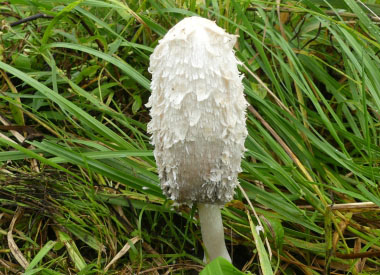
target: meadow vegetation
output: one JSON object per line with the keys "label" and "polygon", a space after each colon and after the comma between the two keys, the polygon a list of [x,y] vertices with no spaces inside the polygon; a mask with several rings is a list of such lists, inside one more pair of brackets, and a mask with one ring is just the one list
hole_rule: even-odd
{"label": "meadow vegetation", "polygon": [[[273,1],[203,0],[78,0],[7,0],[0,3],[0,274],[136,274],[196,274],[204,269],[202,274],[217,274],[221,268],[227,274],[380,274],[380,191],[378,185],[380,178],[380,6],[378,1],[334,0]],[[184,17],[198,15],[217,21],[218,25],[239,36],[235,49],[244,78],[246,97],[250,104],[247,113],[248,138],[235,198],[222,211],[227,245],[237,271],[223,261],[218,261],[204,268],[200,228],[196,211],[189,207],[176,205],[162,196],[146,125],[150,118],[145,104],[150,94],[149,56],[166,31]]]}

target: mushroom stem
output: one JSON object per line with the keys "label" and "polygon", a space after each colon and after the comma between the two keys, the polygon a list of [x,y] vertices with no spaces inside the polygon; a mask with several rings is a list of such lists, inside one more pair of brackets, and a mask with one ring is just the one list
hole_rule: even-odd
{"label": "mushroom stem", "polygon": [[219,205],[207,204],[198,203],[198,209],[201,228],[202,237],[206,251],[205,254],[207,253],[209,260],[211,261],[215,258],[220,256],[226,259],[231,263],[231,259],[226,247],[224,236],[224,232],[222,220],[220,207]]}

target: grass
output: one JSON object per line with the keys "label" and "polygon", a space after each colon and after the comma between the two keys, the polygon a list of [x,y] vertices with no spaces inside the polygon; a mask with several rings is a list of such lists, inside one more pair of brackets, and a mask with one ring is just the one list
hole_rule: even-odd
{"label": "grass", "polygon": [[[379,192],[380,48],[379,1],[325,1],[321,0],[287,1],[202,1],[188,0],[146,1],[87,0],[31,1],[9,1],[0,6],[1,33],[0,42],[0,274],[148,274],[195,274],[204,268],[200,229],[194,209],[184,206],[176,206],[162,195],[146,127],[149,117],[145,104],[150,94],[149,56],[166,31],[184,17],[197,14],[214,20],[229,32],[239,35],[236,53],[242,64],[246,97],[250,104],[247,119],[249,135],[246,141],[247,150],[235,199],[223,209],[226,238],[236,267],[243,272],[270,274],[378,274],[380,269]],[[214,274],[224,263],[207,266],[203,274]],[[22,23],[18,21],[39,13],[46,16]]]}

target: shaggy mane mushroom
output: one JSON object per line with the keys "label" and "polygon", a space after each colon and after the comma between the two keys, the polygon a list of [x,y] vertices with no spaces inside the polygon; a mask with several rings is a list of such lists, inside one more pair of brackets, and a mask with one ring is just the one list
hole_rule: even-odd
{"label": "shaggy mane mushroom", "polygon": [[203,242],[210,260],[221,256],[232,262],[224,242],[224,233],[220,209],[227,202],[233,198],[238,174],[241,170],[241,158],[245,149],[244,144],[247,133],[245,121],[247,104],[243,92],[242,77],[237,68],[238,62],[234,54],[233,47],[236,42],[236,36],[227,33],[212,21],[199,17],[188,17],[176,24],[160,41],[150,58],[150,66],[149,70],[152,74],[152,93],[147,106],[151,107],[150,114],[152,118],[148,125],[148,132],[152,134],[152,143],[155,147],[154,152],[162,189],[168,198],[180,203],[192,204],[196,203],[198,207]]}

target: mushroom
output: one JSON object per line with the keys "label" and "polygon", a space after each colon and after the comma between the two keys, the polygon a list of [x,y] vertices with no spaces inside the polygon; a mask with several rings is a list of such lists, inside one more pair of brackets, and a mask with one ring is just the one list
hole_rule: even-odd
{"label": "mushroom", "polygon": [[242,75],[238,72],[237,64],[239,63],[234,54],[233,48],[237,36],[229,34],[210,20],[195,16],[183,19],[166,33],[150,57],[150,65],[149,70],[152,75],[151,89],[152,93],[146,106],[150,108],[151,120],[148,125],[148,132],[152,134],[152,143],[155,147],[154,152],[162,189],[168,198],[180,203],[188,204],[197,203],[203,242],[210,260],[220,256],[232,262],[225,245],[223,224],[220,210],[226,202],[232,200],[237,182],[237,176],[241,169],[241,158],[245,150],[244,143],[247,133],[245,120],[247,103],[243,92]]}

